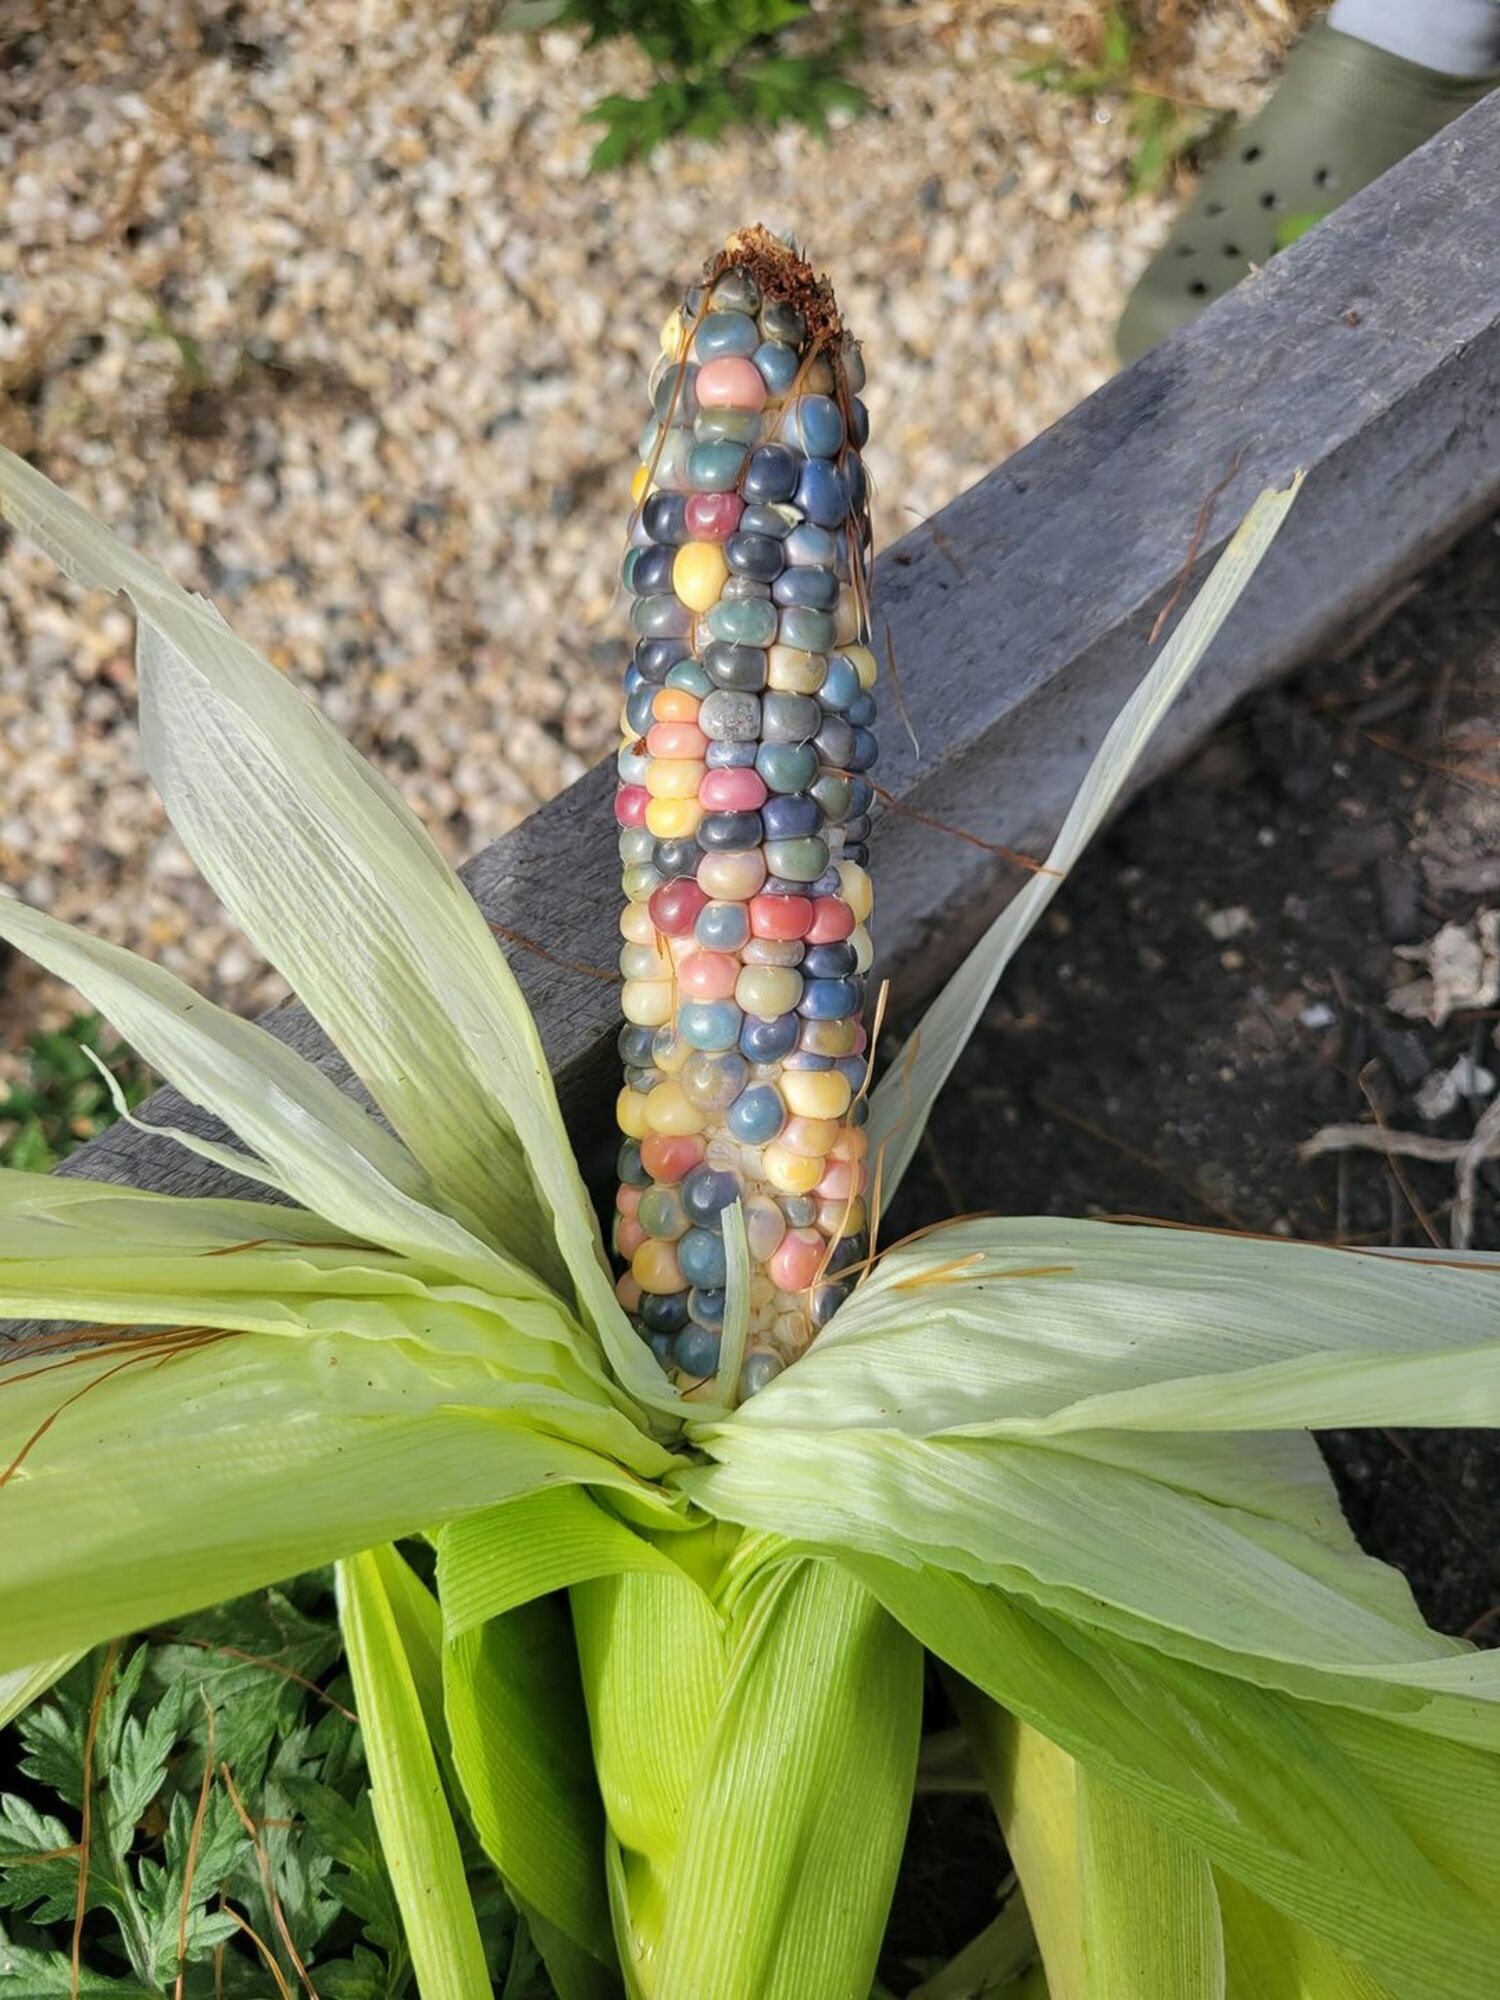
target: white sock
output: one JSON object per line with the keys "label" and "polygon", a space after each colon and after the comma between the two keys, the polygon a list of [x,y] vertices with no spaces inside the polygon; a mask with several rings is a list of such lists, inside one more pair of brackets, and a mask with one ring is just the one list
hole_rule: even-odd
{"label": "white sock", "polygon": [[1500,0],[1335,0],[1326,17],[1329,27],[1448,77],[1481,77],[1500,70]]}

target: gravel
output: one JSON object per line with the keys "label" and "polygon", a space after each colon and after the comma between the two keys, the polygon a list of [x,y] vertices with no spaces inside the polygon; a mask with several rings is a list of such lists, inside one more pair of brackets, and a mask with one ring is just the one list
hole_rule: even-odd
{"label": "gravel", "polygon": [[[853,69],[877,107],[822,141],[797,130],[668,144],[648,163],[590,179],[584,111],[607,91],[641,89],[649,74],[628,44],[584,52],[578,34],[493,35],[487,8],[344,0],[317,6],[0,0],[0,434],[187,584],[208,592],[242,633],[312,688],[333,719],[393,778],[451,856],[471,853],[574,779],[611,745],[626,638],[614,578],[647,370],[662,314],[729,228],[754,219],[792,229],[831,274],[869,355],[878,537],[892,541],[1085,396],[1112,371],[1111,327],[1178,197],[1130,197],[1125,107],[1045,91],[1016,73],[1077,36],[1087,8],[936,0],[864,10],[865,55]],[[111,600],[77,594],[29,547],[0,550],[0,880],[26,898],[152,955],[238,1010],[264,1007],[282,990],[220,911],[171,836],[139,762],[128,616]],[[1186,99],[1241,111],[1254,104],[1292,27],[1285,5],[1207,9],[1166,81]],[[0,1039],[63,1009],[63,995],[12,968]]]}

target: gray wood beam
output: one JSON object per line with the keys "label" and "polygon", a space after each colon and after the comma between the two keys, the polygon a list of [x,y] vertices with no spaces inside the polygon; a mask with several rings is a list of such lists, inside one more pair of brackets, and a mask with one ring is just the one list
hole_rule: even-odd
{"label": "gray wood beam", "polygon": [[[1188,588],[1196,585],[1257,490],[1304,466],[1309,482],[1286,531],[1153,748],[1140,782],[1181,756],[1237,699],[1329,642],[1500,500],[1500,93],[1495,94],[882,556],[876,583],[877,651],[890,644],[918,749],[908,740],[887,679],[881,694],[882,782],[904,804],[1025,852],[1042,850],[1107,725],[1148,664],[1151,625],[1179,582],[1201,508],[1213,497]],[[607,768],[599,768],[469,862],[464,876],[488,918],[565,959],[610,968],[617,954],[618,875]],[[980,849],[887,810],[873,830],[878,970],[892,977],[898,1006],[928,990],[1020,881],[1015,869]],[[598,1134],[612,1102],[616,988],[511,947],[579,1139]],[[62,1172],[182,1192],[224,1191],[233,1179],[170,1143],[118,1126],[71,1157]],[[347,1071],[303,1009],[291,1005],[267,1017],[276,1034],[347,1080]],[[145,1118],[216,1129],[168,1090],[143,1107]],[[871,367],[880,368],[879,327],[869,329]]]}

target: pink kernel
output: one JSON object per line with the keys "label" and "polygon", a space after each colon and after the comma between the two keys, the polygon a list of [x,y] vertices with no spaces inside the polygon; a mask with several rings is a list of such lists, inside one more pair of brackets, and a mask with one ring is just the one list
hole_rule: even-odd
{"label": "pink kernel", "polygon": [[804,1290],[814,1281],[825,1254],[827,1244],[815,1230],[800,1228],[788,1232],[770,1258],[768,1268],[772,1279],[781,1290],[794,1293]]}
{"label": "pink kernel", "polygon": [[638,827],[644,825],[646,811],[650,801],[650,796],[644,786],[621,786],[617,791],[615,801],[615,813],[618,823],[625,827]]}
{"label": "pink kernel", "polygon": [[615,1203],[618,1214],[635,1218],[643,1190],[638,1187],[622,1183],[618,1189]]}
{"label": "pink kernel", "polygon": [[816,1196],[823,1201],[845,1201],[853,1191],[851,1164],[846,1162],[833,1160],[815,1189]]}
{"label": "pink kernel", "polygon": [[632,1258],[634,1254],[647,1239],[646,1231],[636,1217],[622,1216],[616,1220],[614,1231],[614,1242],[617,1255],[624,1259]]}
{"label": "pink kernel", "polygon": [[615,1282],[615,1294],[620,1305],[628,1313],[634,1313],[640,1306],[643,1288],[628,1270]]}
{"label": "pink kernel", "polygon": [[680,1181],[703,1160],[705,1148],[702,1140],[694,1137],[652,1134],[641,1142],[642,1168],[654,1181],[664,1185],[673,1185]]}
{"label": "pink kernel", "polygon": [[682,722],[657,722],[651,727],[646,739],[647,752],[652,758],[698,760],[705,756],[708,739],[694,724]]}
{"label": "pink kernel", "polygon": [[811,923],[806,933],[807,941],[812,944],[839,942],[851,936],[856,926],[854,914],[848,904],[833,895],[814,899]]}
{"label": "pink kernel", "polygon": [[744,502],[737,493],[697,493],[688,498],[685,509],[685,524],[692,539],[702,542],[723,542],[736,532],[744,509]]}
{"label": "pink kernel", "polygon": [[768,392],[764,378],[749,359],[741,357],[720,357],[703,364],[694,380],[699,406],[706,408],[730,408],[758,412],[765,406]]}
{"label": "pink kernel", "polygon": [[700,785],[698,795],[702,804],[711,811],[729,811],[758,810],[768,796],[765,783],[754,769],[748,768],[720,768],[708,770]]}
{"label": "pink kernel", "polygon": [[695,999],[714,1001],[729,999],[734,992],[741,967],[737,959],[726,953],[698,952],[684,959],[678,968],[679,985],[684,993]]}

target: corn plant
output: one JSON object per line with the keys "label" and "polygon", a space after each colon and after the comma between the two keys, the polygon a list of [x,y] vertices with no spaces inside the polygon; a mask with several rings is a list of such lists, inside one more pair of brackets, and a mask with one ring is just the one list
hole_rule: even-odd
{"label": "corn plant", "polygon": [[[0,1312],[50,1322],[11,1341],[0,1369],[0,1713],[14,1713],[92,1645],[332,1560],[383,1853],[424,2000],[469,2000],[490,1991],[461,1845],[475,1837],[528,1922],[563,2000],[861,2000],[870,1992],[916,1778],[925,1659],[939,1664],[1018,1872],[1021,1895],[977,1954],[991,1990],[1082,2000],[1473,2000],[1500,1964],[1500,1662],[1426,1628],[1402,1579],[1355,1545],[1309,1431],[1320,1426],[1490,1424],[1500,1411],[1500,1259],[1378,1253],[1059,1218],[964,1219],[867,1256],[855,1284],[779,1372],[690,1374],[637,1323],[642,1293],[617,1292],[531,1016],[482,916],[408,810],[284,675],[21,461],[0,460],[0,508],[83,585],[126,592],[137,612],[143,751],[179,835],[231,913],[309,1005],[367,1089],[378,1119],[263,1029],[216,1009],[164,971],[14,902],[0,901],[0,933],[85,994],[154,1069],[230,1128],[232,1145],[182,1130],[179,1142],[265,1188],[268,1199],[184,1199],[16,1172],[0,1177]],[[1105,739],[1043,869],[993,923],[868,1099],[871,1225],[896,1192],[931,1107],[998,979],[1111,805],[1158,719],[1214,638],[1294,500],[1296,483],[1260,498]],[[724,1208],[723,1341],[733,1359],[753,1318],[749,1194]],[[391,1544],[420,1534],[437,1549],[434,1591]],[[664,336],[670,362],[690,361],[703,297]],[[973,1990],[961,1966],[931,1993]]]}

